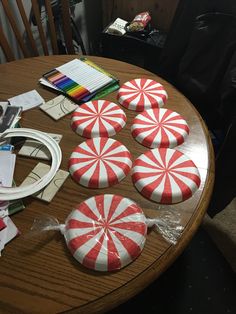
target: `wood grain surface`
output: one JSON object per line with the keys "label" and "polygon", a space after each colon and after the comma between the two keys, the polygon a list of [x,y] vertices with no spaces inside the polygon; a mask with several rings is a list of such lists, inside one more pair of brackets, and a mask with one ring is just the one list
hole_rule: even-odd
{"label": "wood grain surface", "polygon": [[[89,58],[120,79],[120,84],[132,79],[141,77],[154,79],[162,83],[167,91],[169,98],[165,108],[169,108],[181,114],[186,120],[190,128],[190,134],[184,143],[177,148],[191,158],[198,167],[201,177],[201,185],[197,192],[189,199],[181,203],[171,206],[158,204],[145,199],[133,186],[130,174],[122,181],[110,188],[102,189],[90,189],[80,186],[69,177],[54,198],[49,204],[30,197],[24,199],[25,209],[11,217],[22,234],[7,245],[0,259],[0,313],[57,313],[67,311],[71,313],[95,313],[104,312],[127,300],[139,292],[154,280],[171,265],[187,245],[199,226],[206,210],[211,196],[214,178],[214,158],[210,139],[205,124],[196,110],[184,96],[168,83],[150,72],[135,66],[115,60],[89,56]],[[77,262],[67,249],[63,236],[57,232],[52,232],[39,236],[33,237],[28,234],[35,218],[43,214],[48,214],[57,218],[60,223],[64,223],[66,218],[75,205],[92,196],[105,193],[119,194],[132,199],[140,205],[147,216],[154,217],[158,216],[160,210],[172,208],[180,213],[181,219],[184,230],[176,245],[172,245],[163,239],[161,235],[154,231],[149,231],[144,249],[141,254],[133,263],[118,271],[110,273],[104,273],[88,270]],[[0,65],[0,101],[16,95],[33,89],[37,90],[46,101],[54,98],[56,94],[44,88],[38,84],[38,80],[45,72],[76,57],[75,56],[57,56],[39,57],[21,60]],[[68,160],[76,145],[85,140],[72,131],[70,125],[70,114],[56,122],[38,108],[22,113],[21,126],[36,129],[47,132],[64,134],[60,144],[63,154],[61,169],[68,170]],[[123,130],[113,137],[123,143],[132,152],[133,160],[148,149],[138,143],[132,138],[130,130],[132,121],[137,113],[123,108],[127,116],[127,125]],[[39,161],[21,156],[17,156],[15,179],[18,186]],[[116,102],[117,91],[104,98]]]}

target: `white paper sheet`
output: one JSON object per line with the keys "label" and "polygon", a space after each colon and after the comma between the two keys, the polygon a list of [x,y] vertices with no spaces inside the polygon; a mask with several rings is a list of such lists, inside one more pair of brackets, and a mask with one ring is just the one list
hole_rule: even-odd
{"label": "white paper sheet", "polygon": [[35,89],[31,91],[27,92],[13,97],[8,99],[8,100],[12,106],[21,107],[23,108],[23,111],[25,111],[41,105],[45,102],[44,100]]}

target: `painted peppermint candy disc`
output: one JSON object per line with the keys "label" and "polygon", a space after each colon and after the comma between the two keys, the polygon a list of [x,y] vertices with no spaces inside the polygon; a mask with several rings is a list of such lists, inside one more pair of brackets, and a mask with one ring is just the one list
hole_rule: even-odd
{"label": "painted peppermint candy disc", "polygon": [[74,131],[80,135],[88,138],[99,137],[109,137],[114,135],[118,132],[125,126],[127,118],[123,110],[116,104],[112,102],[105,100],[96,100],[85,103],[80,106],[73,112],[71,120],[71,126]]}
{"label": "painted peppermint candy disc", "polygon": [[114,185],[126,177],[132,166],[131,155],[127,148],[122,144],[120,142],[113,139],[102,137],[98,137],[96,138],[90,139],[78,145],[72,154],[69,161],[69,172],[76,181],[82,185],[91,188],[102,188]]}
{"label": "painted peppermint candy disc", "polygon": [[168,97],[166,92],[161,84],[153,80],[149,79],[139,78],[140,79],[135,79],[127,82],[123,85],[121,87],[118,92],[118,100],[120,104],[127,108],[131,110],[137,111],[141,111],[152,108],[156,108],[163,107]]}
{"label": "painted peppermint candy disc", "polygon": [[92,197],[83,202],[74,209],[67,219],[66,223],[65,234],[64,234],[68,247],[75,259],[88,268],[100,271],[110,271],[119,269],[127,265],[140,255],[146,240],[147,227],[145,221],[145,217],[140,207],[131,200],[120,196],[109,194]]}
{"label": "painted peppermint candy disc", "polygon": [[146,197],[156,202],[168,204],[181,202],[191,197],[198,188],[200,184],[200,175],[196,166],[188,157],[179,151],[168,148],[154,148],[141,155],[135,160],[133,169],[132,170],[132,179],[135,186],[140,193]]}
{"label": "painted peppermint candy disc", "polygon": [[186,121],[179,114],[168,109],[160,108],[155,108],[144,111],[136,116],[131,127],[131,131],[132,135],[138,142],[147,147],[152,148],[162,147],[167,148],[171,148],[176,146],[182,144],[189,133],[189,128]]}

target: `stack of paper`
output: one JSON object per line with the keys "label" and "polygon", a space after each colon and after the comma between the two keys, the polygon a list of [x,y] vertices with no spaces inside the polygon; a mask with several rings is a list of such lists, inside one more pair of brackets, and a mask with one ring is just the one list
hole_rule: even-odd
{"label": "stack of paper", "polygon": [[[6,187],[10,187],[15,186],[15,182],[13,180],[14,171],[15,167],[16,155],[12,153],[14,146],[9,144],[3,144],[5,145],[0,145],[0,186]],[[15,200],[7,202],[4,202],[0,200],[0,217],[2,216],[1,213],[3,210],[7,210],[7,214],[12,214],[23,209],[24,207],[23,202],[20,200]]]}
{"label": "stack of paper", "polygon": [[8,101],[0,102],[0,133],[4,132],[6,129],[10,128],[14,128],[20,119],[20,115],[22,111],[28,110],[36,107],[41,105],[45,103],[44,99],[42,98],[36,90],[33,90],[10,98],[9,97]]}
{"label": "stack of paper", "polygon": [[4,132],[6,129],[15,127],[15,126],[18,122],[20,119],[20,115],[22,111],[22,107],[10,106],[8,102],[0,102],[0,106],[2,114],[0,116],[0,133]]}
{"label": "stack of paper", "polygon": [[101,97],[119,88],[118,80],[110,74],[91,61],[85,58],[75,59],[65,64],[54,69],[43,75],[39,82],[44,85],[65,94],[71,98],[76,102],[79,103],[87,101],[96,97]]}
{"label": "stack of paper", "polygon": [[[2,251],[7,243],[13,239],[19,232],[17,228],[9,216],[9,215],[14,213],[24,207],[21,201],[10,202],[2,201],[0,199],[0,257]],[[0,146],[0,185],[6,187],[11,187],[13,182],[13,176],[14,172],[16,155],[12,153],[12,145],[6,145]]]}
{"label": "stack of paper", "polygon": [[12,153],[9,151],[0,151],[0,185],[6,187],[11,187],[12,185],[15,166],[16,155]]}

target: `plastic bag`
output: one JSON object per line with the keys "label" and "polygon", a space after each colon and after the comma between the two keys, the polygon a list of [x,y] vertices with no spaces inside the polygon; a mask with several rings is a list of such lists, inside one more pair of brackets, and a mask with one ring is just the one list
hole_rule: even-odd
{"label": "plastic bag", "polygon": [[146,27],[151,19],[149,12],[142,12],[135,16],[135,17],[132,22],[128,25],[128,31],[132,32],[143,31]]}

